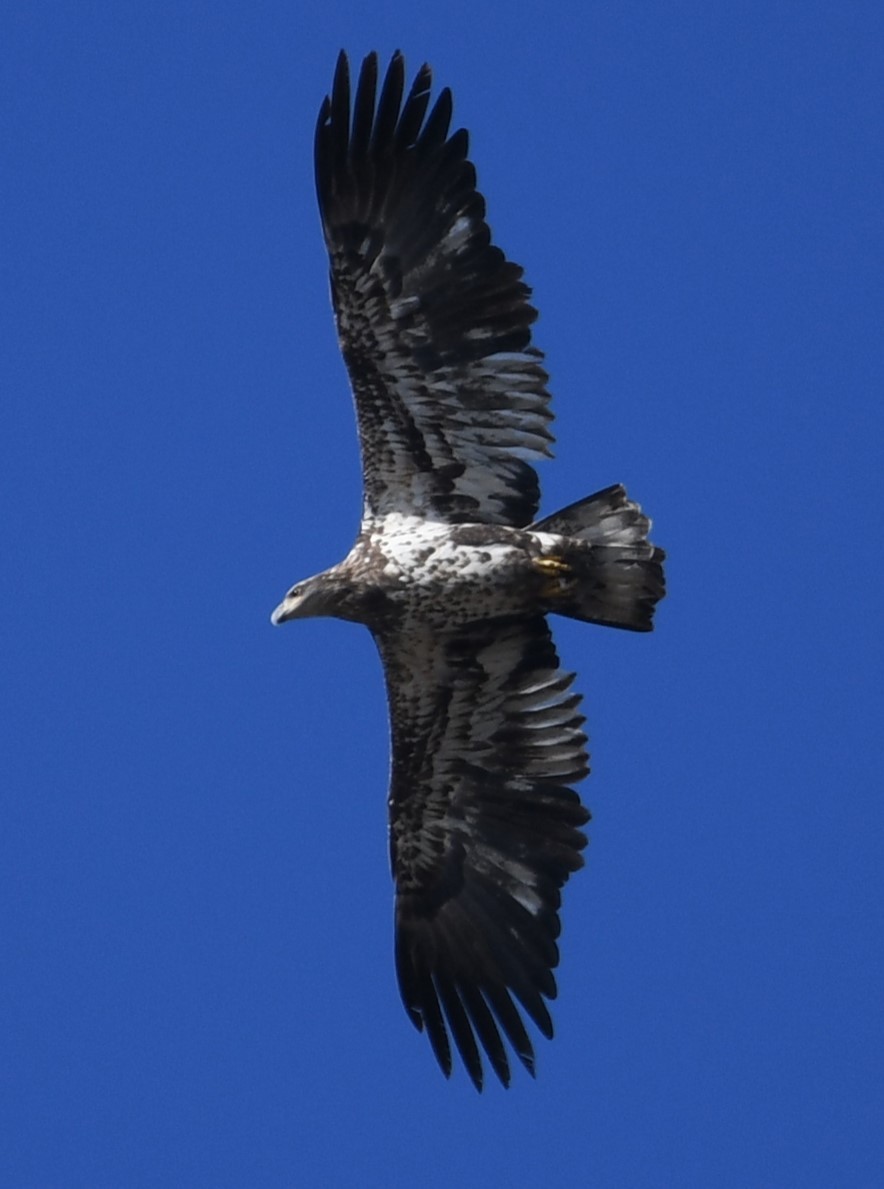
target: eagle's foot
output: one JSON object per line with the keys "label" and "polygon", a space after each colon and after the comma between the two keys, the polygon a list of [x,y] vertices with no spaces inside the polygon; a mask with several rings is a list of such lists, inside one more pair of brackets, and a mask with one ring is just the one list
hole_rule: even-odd
{"label": "eagle's foot", "polygon": [[549,599],[563,598],[573,588],[575,581],[574,575],[570,566],[560,558],[552,556],[533,558],[533,564],[543,577],[540,593],[542,598]]}

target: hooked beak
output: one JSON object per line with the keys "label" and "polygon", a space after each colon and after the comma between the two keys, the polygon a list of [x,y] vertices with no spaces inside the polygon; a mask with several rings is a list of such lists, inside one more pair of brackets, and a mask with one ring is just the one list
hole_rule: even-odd
{"label": "hooked beak", "polygon": [[271,615],[271,622],[274,626],[278,626],[297,615],[298,601],[288,596],[275,608]]}

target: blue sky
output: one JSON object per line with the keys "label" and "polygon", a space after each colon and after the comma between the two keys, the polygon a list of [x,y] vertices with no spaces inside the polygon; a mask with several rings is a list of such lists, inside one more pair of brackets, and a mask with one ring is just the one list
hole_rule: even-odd
{"label": "blue sky", "polygon": [[[881,448],[884,9],[877,3],[657,3],[377,5],[12,3],[0,15],[2,125],[0,547],[4,615],[0,696],[1,1181],[18,1187],[239,1186],[869,1186],[880,1183],[882,1097]],[[581,791],[594,816],[587,868],[567,887],[555,1042],[538,1041],[538,1077],[476,1095],[462,1071],[447,1084],[403,1013],[394,981],[385,824],[387,733],[381,671],[367,632],[332,620],[270,628],[268,615],[291,582],[342,557],[358,526],[360,482],[352,411],[331,320],[310,161],[314,120],[340,48],[430,61],[468,128],[496,239],[528,271],[555,398],[558,457],[542,471],[546,512],[617,480],[644,504],[669,555],[669,593],[651,638],[561,622],[556,639],[585,692],[595,770]]]}

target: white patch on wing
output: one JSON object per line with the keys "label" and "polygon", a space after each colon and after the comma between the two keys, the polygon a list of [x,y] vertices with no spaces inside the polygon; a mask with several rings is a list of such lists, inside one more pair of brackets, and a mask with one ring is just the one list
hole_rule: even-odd
{"label": "white patch on wing", "polygon": [[442,241],[443,245],[451,248],[457,251],[461,244],[471,236],[474,226],[473,222],[467,215],[461,215],[454,222]]}
{"label": "white patch on wing", "polygon": [[535,916],[539,913],[543,906],[543,902],[540,896],[530,888],[524,885],[510,889],[510,893],[514,899],[518,901],[528,912]]}
{"label": "white patch on wing", "polygon": [[390,311],[394,319],[399,320],[405,317],[420,307],[420,298],[416,296],[408,296],[396,298],[390,303]]}

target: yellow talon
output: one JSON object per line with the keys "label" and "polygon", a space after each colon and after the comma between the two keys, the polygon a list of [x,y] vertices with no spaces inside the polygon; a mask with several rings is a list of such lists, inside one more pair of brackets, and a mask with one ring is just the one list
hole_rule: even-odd
{"label": "yellow talon", "polygon": [[552,577],[561,577],[570,574],[570,568],[567,563],[558,558],[552,557],[540,557],[534,559],[534,565],[546,575]]}
{"label": "yellow talon", "polygon": [[538,569],[545,580],[541,588],[541,597],[551,599],[562,596],[571,588],[573,577],[571,568],[567,563],[556,557],[541,557],[533,559],[533,565]]}

